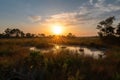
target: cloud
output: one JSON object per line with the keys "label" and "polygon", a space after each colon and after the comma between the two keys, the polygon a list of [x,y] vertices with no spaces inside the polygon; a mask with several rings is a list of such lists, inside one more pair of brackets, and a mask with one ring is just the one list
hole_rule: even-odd
{"label": "cloud", "polygon": [[[63,13],[52,15],[48,18],[45,20],[44,24],[48,23],[46,24],[50,23],[54,24],[52,23],[59,23],[64,25],[65,26],[73,26],[74,24],[74,26],[78,24],[79,22],[80,24],[79,20],[80,21],[79,17],[80,18],[78,15],[80,14],[76,12],[70,12],[72,13],[69,12],[65,12],[67,13]],[[77,18],[77,16],[78,16],[78,17]],[[81,22],[82,24],[82,21]]]}
{"label": "cloud", "polygon": [[[89,4],[87,3],[86,3],[82,6],[80,6],[79,11],[80,9],[80,14],[83,14],[84,18],[89,18],[98,19],[102,19],[106,17],[110,16],[114,16],[115,13],[117,16],[120,14],[115,12],[120,12],[120,3],[117,2],[117,0],[113,2],[108,2],[108,0],[97,0],[95,3],[95,0],[89,0]],[[106,16],[106,12],[107,14],[108,16]]]}
{"label": "cloud", "polygon": [[[73,28],[73,29],[77,29],[76,32],[79,32],[79,31],[82,33],[84,30],[87,30],[88,27],[91,27],[91,28],[89,29],[89,31],[86,32],[87,35],[87,32],[89,33],[89,32],[92,32],[93,29],[97,29],[95,28],[96,27],[96,25],[94,25],[95,27],[92,26],[95,21],[97,20],[91,18],[91,17],[86,17],[86,14],[85,15],[80,13],[79,11],[78,12],[67,12],[65,13],[65,12],[57,14],[52,15],[47,18],[41,23],[41,26],[47,26],[47,27],[50,27],[50,25],[59,24],[63,25],[64,27],[66,27],[66,28]],[[82,32],[80,30],[83,30]],[[91,26],[92,26],[92,27]],[[93,33],[94,33],[94,32]]]}
{"label": "cloud", "polygon": [[90,4],[93,5],[93,0],[89,0]]}
{"label": "cloud", "polygon": [[120,0],[117,0],[117,2],[120,2]]}
{"label": "cloud", "polygon": [[42,16],[32,16],[34,15],[28,17],[31,21],[36,23],[40,22],[42,18],[40,17]]}
{"label": "cloud", "polygon": [[99,21],[103,20],[108,17],[111,16],[119,16],[120,18],[119,13],[120,15],[120,4],[119,6],[117,2],[116,4],[116,0],[114,3],[109,3],[105,1],[107,0],[89,0],[88,2],[83,4],[77,9],[73,11],[69,12],[63,12],[55,14],[50,15],[41,20],[41,16],[29,16],[29,17],[32,21],[33,22],[41,22],[41,24],[39,25],[44,26],[49,26],[53,24],[58,24],[56,23],[64,25],[66,27],[74,27],[72,28],[76,27],[75,28],[77,27],[78,30],[84,30],[88,31],[87,29],[89,28],[89,32],[86,32],[86,34],[90,34],[88,33],[93,31],[94,34],[96,32],[95,28],[96,30],[96,25],[97,25]]}
{"label": "cloud", "polygon": [[110,4],[108,4],[104,1],[106,0],[98,0],[98,2],[94,4],[94,7],[99,9],[100,10],[106,12],[104,11],[109,12],[120,10],[120,5],[116,5],[115,2]]}
{"label": "cloud", "polygon": [[[120,10],[120,5],[116,5],[118,4],[116,2],[120,0],[113,1],[115,2],[113,3],[111,3],[111,4],[106,1],[108,0],[90,0],[87,2],[82,4],[79,8],[80,9],[77,9],[73,11],[69,12],[65,12],[51,15],[46,18],[44,18],[46,19],[41,21],[41,16],[29,16],[29,19],[33,22],[41,22],[42,24],[53,23],[61,23],[66,25],[67,23],[67,25],[70,24],[75,24],[73,25],[77,24],[75,25],[86,24],[88,22],[95,21],[96,23],[96,21],[104,19],[104,18],[110,16],[114,16],[114,12],[117,15]],[[107,13],[107,16],[106,15]]]}

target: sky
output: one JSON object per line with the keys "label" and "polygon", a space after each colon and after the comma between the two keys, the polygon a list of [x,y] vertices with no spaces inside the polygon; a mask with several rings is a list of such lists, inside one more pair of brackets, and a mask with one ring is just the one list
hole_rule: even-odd
{"label": "sky", "polygon": [[0,33],[1,33],[7,28],[18,28],[24,31],[25,32],[29,32],[39,34],[37,33],[53,34],[51,30],[51,26],[56,25],[60,25],[63,27],[63,31],[65,32],[61,33],[64,35],[70,32],[78,36],[92,36],[97,35],[97,32],[96,27],[99,22],[111,16],[115,16],[116,17],[116,21],[120,22],[120,0],[0,0]]}

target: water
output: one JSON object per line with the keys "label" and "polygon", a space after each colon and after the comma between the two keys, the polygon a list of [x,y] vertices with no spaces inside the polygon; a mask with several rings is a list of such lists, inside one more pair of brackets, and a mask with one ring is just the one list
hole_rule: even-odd
{"label": "water", "polygon": [[93,48],[82,47],[78,46],[74,46],[62,45],[56,45],[52,48],[46,49],[38,49],[35,47],[30,47],[30,51],[39,51],[43,53],[47,53],[51,52],[55,54],[57,54],[59,51],[64,50],[69,50],[69,52],[71,52],[73,54],[78,53],[80,55],[86,56],[90,56],[96,59],[101,58],[103,58],[107,56],[105,55],[103,50],[101,50]]}

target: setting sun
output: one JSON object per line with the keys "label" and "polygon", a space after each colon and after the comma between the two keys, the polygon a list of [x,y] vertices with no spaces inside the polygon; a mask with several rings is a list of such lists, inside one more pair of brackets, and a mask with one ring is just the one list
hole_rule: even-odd
{"label": "setting sun", "polygon": [[54,34],[58,35],[62,33],[63,29],[62,31],[62,26],[58,25],[54,25],[56,26],[53,26],[53,30],[52,30]]}

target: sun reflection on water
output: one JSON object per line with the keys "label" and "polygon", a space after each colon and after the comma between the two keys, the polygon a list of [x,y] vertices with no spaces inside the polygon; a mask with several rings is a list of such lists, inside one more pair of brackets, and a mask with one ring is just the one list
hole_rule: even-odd
{"label": "sun reflection on water", "polygon": [[56,49],[60,49],[60,46],[56,45],[55,47]]}

